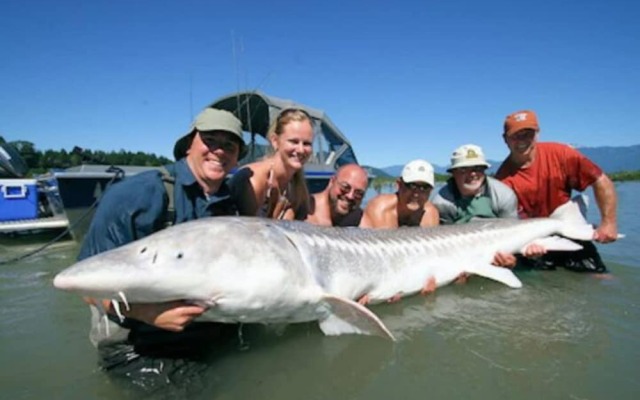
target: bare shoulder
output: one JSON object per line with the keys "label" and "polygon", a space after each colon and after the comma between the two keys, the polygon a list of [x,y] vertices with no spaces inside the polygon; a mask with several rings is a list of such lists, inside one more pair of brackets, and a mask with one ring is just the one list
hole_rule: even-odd
{"label": "bare shoulder", "polygon": [[[314,224],[321,225],[326,225],[326,220],[329,213],[328,208],[328,201],[325,197],[325,192],[320,192],[310,196],[310,209],[306,219],[306,221]],[[330,225],[330,219],[329,222]]]}
{"label": "bare shoulder", "polygon": [[246,165],[242,168],[247,168],[251,170],[255,175],[262,175],[268,172],[271,166],[271,163],[266,160],[262,160],[254,162],[253,162]]}
{"label": "bare shoulder", "polygon": [[268,181],[268,176],[271,165],[268,161],[263,160],[247,164],[244,168],[250,169],[252,173],[250,179],[252,185],[257,191],[261,191],[266,190],[267,185]]}
{"label": "bare shoulder", "polygon": [[437,208],[429,201],[424,204],[424,213],[421,221],[420,226],[425,227],[434,226],[439,225],[439,212]]}
{"label": "bare shoulder", "polygon": [[424,210],[428,212],[438,213],[438,210],[431,201],[427,201],[424,205]]}
{"label": "bare shoulder", "polygon": [[373,228],[389,228],[397,225],[397,212],[396,208],[397,204],[397,196],[394,194],[383,194],[377,196],[370,201],[365,209],[361,225],[362,227]]}
{"label": "bare shoulder", "polygon": [[383,211],[387,209],[394,208],[397,203],[397,196],[394,194],[380,194],[372,199],[367,203],[366,210],[375,211]]}

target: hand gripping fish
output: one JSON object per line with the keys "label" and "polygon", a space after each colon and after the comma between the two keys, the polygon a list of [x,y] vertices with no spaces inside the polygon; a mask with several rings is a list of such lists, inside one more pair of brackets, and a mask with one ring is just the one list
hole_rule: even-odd
{"label": "hand gripping fish", "polygon": [[209,307],[199,320],[229,322],[291,323],[318,320],[322,331],[328,335],[355,333],[381,336],[393,339],[393,335],[376,315],[355,300],[364,297],[373,303],[422,292],[427,286],[440,287],[453,281],[462,273],[476,274],[502,283],[513,288],[521,288],[521,283],[511,270],[490,265],[496,251],[517,253],[534,241],[551,250],[577,250],[581,246],[553,235],[558,234],[575,239],[591,240],[594,230],[584,219],[575,203],[570,202],[558,208],[551,217],[525,220],[497,219],[463,225],[385,230],[321,227],[302,222],[243,217],[212,217],[176,225],[134,242],[83,260],[59,273],[54,280],[55,287],[95,298],[137,303],[156,303],[182,299]]}

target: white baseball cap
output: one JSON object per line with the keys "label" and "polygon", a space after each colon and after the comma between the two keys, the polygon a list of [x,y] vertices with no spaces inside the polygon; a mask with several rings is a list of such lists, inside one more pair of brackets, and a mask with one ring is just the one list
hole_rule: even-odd
{"label": "white baseball cap", "polygon": [[453,169],[465,167],[479,166],[490,167],[486,160],[482,150],[479,146],[471,144],[466,144],[455,149],[451,157],[451,166],[446,170],[450,173]]}
{"label": "white baseball cap", "polygon": [[406,183],[417,182],[423,182],[427,183],[433,187],[435,182],[434,175],[434,170],[431,164],[426,161],[418,159],[419,160],[414,160],[405,165],[402,171],[401,179]]}

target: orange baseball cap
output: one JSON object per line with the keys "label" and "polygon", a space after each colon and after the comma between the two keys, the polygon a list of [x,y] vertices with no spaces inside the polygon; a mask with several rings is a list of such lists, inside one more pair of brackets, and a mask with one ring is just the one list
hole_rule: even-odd
{"label": "orange baseball cap", "polygon": [[539,127],[538,120],[536,115],[533,111],[527,110],[521,110],[513,113],[507,116],[504,123],[504,135],[509,135],[523,129],[534,129],[536,132],[539,131]]}

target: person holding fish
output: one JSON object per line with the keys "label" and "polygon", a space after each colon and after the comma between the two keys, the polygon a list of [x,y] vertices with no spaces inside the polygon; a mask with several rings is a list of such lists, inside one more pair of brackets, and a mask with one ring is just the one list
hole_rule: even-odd
{"label": "person holding fish", "polygon": [[[176,142],[174,149],[175,163],[165,167],[168,172],[148,171],[127,178],[110,186],[104,194],[80,249],[79,260],[119,247],[150,235],[169,225],[211,216],[236,214],[237,208],[226,180],[227,175],[246,151],[241,122],[229,111],[207,108],[198,115],[189,131]],[[235,326],[209,322],[192,324],[193,319],[204,313],[205,307],[180,301],[149,304],[129,304],[97,299],[86,298],[92,312],[91,340],[98,349],[100,357],[99,363],[102,368],[116,376],[127,379],[137,386],[150,390],[174,381],[177,376],[188,377],[191,371],[198,371],[203,367],[197,360],[205,348],[219,342],[215,338],[229,337],[237,332]],[[172,185],[166,185],[167,179],[171,179]]]}
{"label": "person holding fish", "polygon": [[[432,202],[439,212],[440,224],[462,224],[481,218],[518,218],[517,211],[517,199],[513,191],[507,186],[498,180],[486,175],[485,170],[490,167],[481,148],[473,144],[466,144],[455,149],[451,157],[451,164],[447,171],[452,175],[435,196]],[[498,252],[493,260],[495,265],[512,268],[516,265],[516,257],[511,254]]]}
{"label": "person holding fish", "polygon": [[238,204],[240,215],[257,216],[278,219],[288,219],[305,220],[309,211],[309,194],[304,177],[303,166],[311,158],[314,133],[313,121],[311,117],[305,110],[298,108],[283,109],[272,124],[267,135],[273,153],[262,160],[247,165],[235,173],[230,183]]}
{"label": "person holding fish", "polygon": [[360,227],[365,228],[397,228],[403,226],[419,226],[424,227],[435,226],[439,224],[439,212],[428,199],[435,183],[434,171],[432,165],[426,161],[418,159],[410,162],[404,166],[401,176],[397,180],[397,192],[393,194],[381,194],[373,198],[366,206]]}
{"label": "person holding fish", "polygon": [[[536,113],[527,109],[507,115],[504,123],[503,138],[510,152],[496,173],[497,178],[513,189],[518,199],[519,206],[518,213],[521,218],[548,217],[556,208],[570,200],[572,190],[583,191],[591,185],[601,216],[601,223],[595,231],[593,240],[602,243],[614,242],[618,236],[616,211],[617,199],[615,188],[610,178],[594,163],[574,148],[560,143],[537,142],[540,129]],[[591,241],[581,242],[584,250],[568,256],[561,254],[556,255],[549,254],[548,263],[552,269],[556,263],[564,264],[567,268],[581,271],[606,272],[606,268],[595,247]]]}
{"label": "person holding fish", "polygon": [[311,209],[306,221],[313,224],[327,226],[339,226],[343,227],[359,225],[363,215],[363,211],[360,207],[368,186],[368,175],[365,169],[356,164],[348,164],[339,168],[329,182],[326,188],[321,192],[314,194],[311,198]]}
{"label": "person holding fish", "polygon": [[441,224],[462,224],[476,218],[517,218],[517,199],[514,192],[506,185],[496,179],[486,175],[486,169],[490,167],[481,148],[472,144],[466,144],[455,149],[451,157],[451,164],[447,171],[451,174],[445,185],[441,188],[432,201],[438,210]]}

